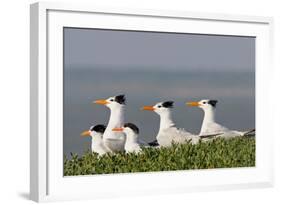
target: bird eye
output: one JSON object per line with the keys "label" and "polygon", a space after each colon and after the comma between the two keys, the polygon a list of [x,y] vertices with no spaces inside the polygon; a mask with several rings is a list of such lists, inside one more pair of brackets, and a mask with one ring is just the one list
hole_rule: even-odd
{"label": "bird eye", "polygon": [[111,99],[109,100],[112,102],[115,100]]}
{"label": "bird eye", "polygon": [[158,108],[161,108],[163,106],[159,105],[158,104]]}
{"label": "bird eye", "polygon": [[203,102],[203,104],[206,104],[206,102]]}

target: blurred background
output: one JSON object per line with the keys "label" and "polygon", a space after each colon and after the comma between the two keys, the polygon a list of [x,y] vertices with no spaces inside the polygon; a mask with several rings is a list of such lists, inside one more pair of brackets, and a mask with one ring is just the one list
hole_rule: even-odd
{"label": "blurred background", "polygon": [[148,142],[154,140],[159,128],[159,117],[156,113],[139,110],[143,105],[152,105],[158,102],[169,100],[176,101],[173,110],[173,117],[176,125],[196,134],[199,133],[203,117],[203,111],[198,108],[192,108],[185,106],[185,101],[205,99],[217,99],[217,121],[230,128],[240,130],[247,130],[255,127],[255,38],[249,37],[185,34],[130,31],[121,31],[90,29],[64,28],[64,155],[69,156],[70,152],[81,154],[90,147],[91,138],[81,138],[80,133],[92,125],[101,124],[107,124],[110,114],[109,109],[103,106],[92,104],[93,100],[125,93],[127,100],[125,121],[135,123],[140,129],[140,138]]}

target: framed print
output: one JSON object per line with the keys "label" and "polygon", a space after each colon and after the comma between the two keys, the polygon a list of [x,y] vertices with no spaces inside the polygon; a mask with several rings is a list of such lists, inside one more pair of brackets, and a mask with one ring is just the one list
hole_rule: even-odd
{"label": "framed print", "polygon": [[271,73],[272,19],[268,17],[258,17],[171,11],[163,11],[113,8],[98,8],[93,5],[54,3],[37,3],[31,5],[31,150],[30,154],[31,166],[30,198],[35,201],[64,200],[149,194],[259,187],[273,186],[273,168],[272,155],[273,135],[270,128],[271,110],[266,109],[273,97],[269,95]]}

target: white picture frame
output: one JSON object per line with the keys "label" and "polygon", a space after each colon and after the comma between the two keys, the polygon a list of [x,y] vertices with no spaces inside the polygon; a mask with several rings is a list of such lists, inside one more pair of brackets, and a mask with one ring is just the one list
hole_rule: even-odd
{"label": "white picture frame", "polygon": [[[36,202],[57,200],[90,199],[105,197],[196,191],[216,190],[273,186],[273,133],[271,128],[272,110],[265,106],[271,104],[272,97],[268,92],[271,85],[272,63],[273,19],[268,17],[247,16],[177,11],[144,10],[129,8],[99,8],[92,4],[50,3],[43,2],[31,4],[30,20],[31,86],[31,106],[30,163],[30,198]],[[63,177],[62,132],[62,65],[62,27],[106,28],[113,29],[182,32],[206,34],[256,36],[256,127],[257,131],[256,142],[256,167],[248,168],[198,170],[146,173],[123,174],[71,177]]]}

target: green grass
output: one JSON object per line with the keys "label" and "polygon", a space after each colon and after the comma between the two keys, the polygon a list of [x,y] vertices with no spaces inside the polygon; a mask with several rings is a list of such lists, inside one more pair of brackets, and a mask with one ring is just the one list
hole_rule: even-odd
{"label": "green grass", "polygon": [[164,171],[177,170],[202,169],[240,167],[250,167],[255,166],[255,138],[236,138],[231,140],[218,139],[207,142],[201,142],[196,145],[186,144],[177,145],[175,144],[168,148],[144,148],[142,153],[138,155],[132,154],[119,153],[114,155],[106,155],[99,158],[96,154],[89,151],[80,157],[76,154],[71,154],[71,159],[64,158],[64,176],[84,175],[118,173],[139,172]]}

